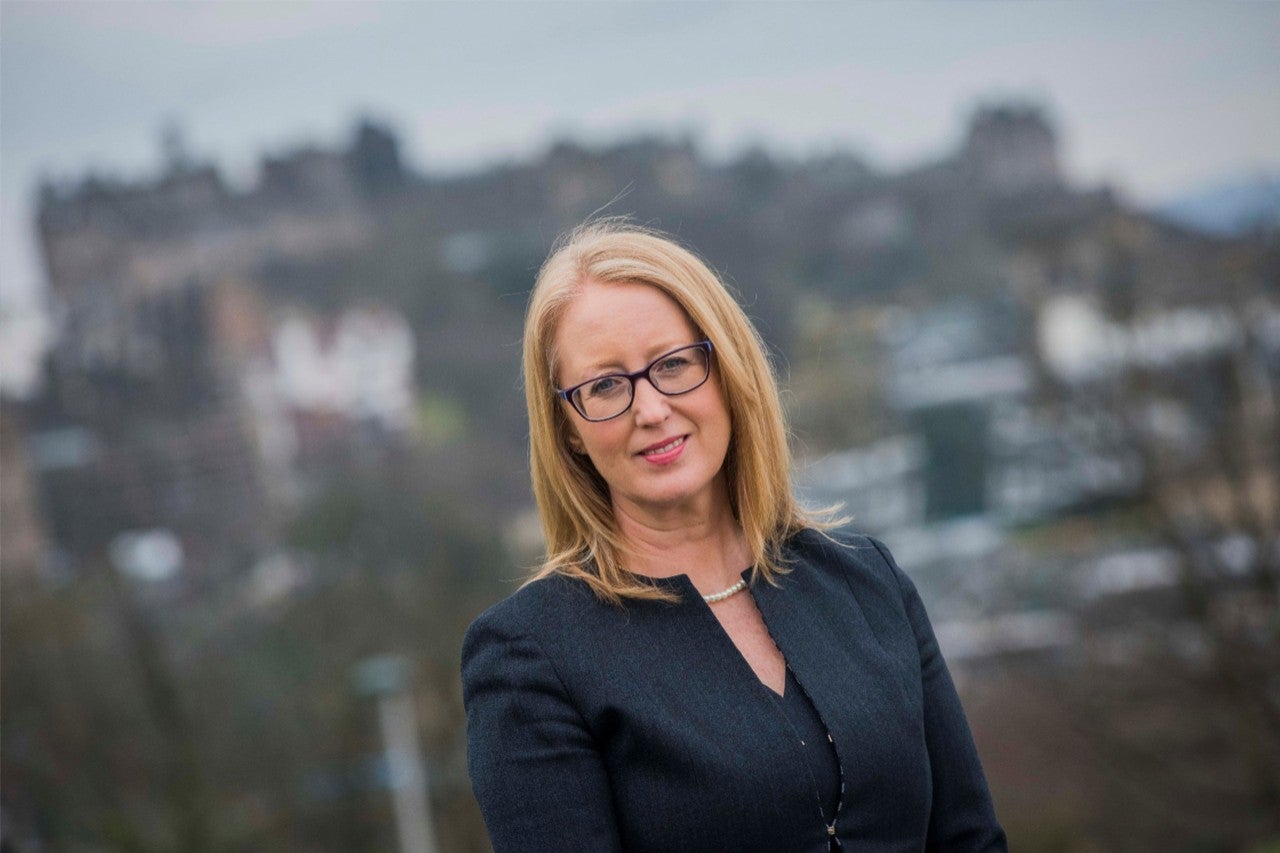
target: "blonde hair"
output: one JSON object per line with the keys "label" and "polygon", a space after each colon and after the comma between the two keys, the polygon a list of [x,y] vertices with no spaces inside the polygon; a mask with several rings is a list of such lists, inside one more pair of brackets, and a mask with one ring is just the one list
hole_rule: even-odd
{"label": "blonde hair", "polygon": [[553,344],[560,315],[585,282],[648,284],[679,303],[701,335],[713,343],[715,367],[730,414],[731,435],[724,465],[731,507],[753,558],[754,576],[770,580],[783,570],[780,544],[801,528],[827,529],[835,524],[800,508],[792,492],[786,427],[777,384],[758,333],[720,279],[699,258],[664,235],[616,218],[585,223],[561,238],[540,269],[528,304],[523,337],[523,371],[530,430],[531,479],[548,553],[531,581],[558,573],[584,580],[601,599],[621,605],[624,599],[674,600],[674,596],[624,568],[621,557],[626,551],[612,509],[607,485],[586,455],[570,451],[568,411],[555,394],[557,357]]}

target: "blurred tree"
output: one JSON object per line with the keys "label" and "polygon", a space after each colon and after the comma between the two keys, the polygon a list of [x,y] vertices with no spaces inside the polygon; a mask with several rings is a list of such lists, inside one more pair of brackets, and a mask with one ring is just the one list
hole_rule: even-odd
{"label": "blurred tree", "polygon": [[87,843],[105,843],[122,850],[208,849],[211,837],[207,802],[189,709],[155,633],[113,570],[100,565],[97,571],[73,585],[51,587],[34,576],[3,576],[3,659],[3,791],[6,805],[27,805],[25,835],[63,850]]}

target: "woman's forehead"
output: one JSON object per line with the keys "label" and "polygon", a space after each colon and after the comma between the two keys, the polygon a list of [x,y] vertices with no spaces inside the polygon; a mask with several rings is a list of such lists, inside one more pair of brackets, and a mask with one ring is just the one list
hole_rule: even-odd
{"label": "woman's forehead", "polygon": [[553,343],[562,380],[570,373],[597,372],[601,369],[638,369],[637,360],[680,345],[694,342],[696,328],[682,307],[669,295],[652,285],[637,283],[600,283],[589,281],[582,285],[565,307],[556,326]]}
{"label": "woman's forehead", "polygon": [[581,286],[565,307],[558,322],[557,337],[562,339],[572,332],[592,331],[608,334],[623,332],[634,336],[636,332],[660,330],[664,327],[692,328],[693,324],[685,311],[675,299],[659,288],[649,284],[629,282],[619,283],[600,283],[589,281]]}

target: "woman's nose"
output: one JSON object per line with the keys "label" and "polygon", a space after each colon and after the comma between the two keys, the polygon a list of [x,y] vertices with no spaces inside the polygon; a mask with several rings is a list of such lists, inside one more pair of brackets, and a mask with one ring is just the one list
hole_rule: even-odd
{"label": "woman's nose", "polygon": [[636,381],[632,406],[634,412],[635,420],[638,425],[647,425],[659,423],[666,418],[670,411],[669,403],[666,396],[659,392],[645,377]]}

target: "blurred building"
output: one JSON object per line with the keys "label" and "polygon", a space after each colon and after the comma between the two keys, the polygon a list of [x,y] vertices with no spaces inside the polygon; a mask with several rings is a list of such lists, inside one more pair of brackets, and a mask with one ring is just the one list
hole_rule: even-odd
{"label": "blurred building", "polygon": [[[928,279],[935,289],[900,287],[883,313],[879,387],[894,433],[890,438],[817,457],[800,477],[805,500],[820,505],[843,502],[856,528],[885,538],[925,591],[949,656],[967,668],[1010,656],[1055,657],[1085,648],[1078,641],[1085,625],[1126,649],[1134,631],[1128,616],[1172,613],[1185,569],[1183,556],[1131,521],[1103,530],[1108,513],[1151,498],[1152,464],[1178,470],[1211,513],[1226,518],[1240,501],[1229,490],[1244,487],[1266,496],[1274,472],[1251,470],[1235,485],[1197,462],[1244,438],[1230,431],[1243,383],[1264,386],[1280,372],[1280,320],[1264,244],[1236,244],[1163,224],[1152,216],[1124,208],[1107,190],[1078,191],[1063,183],[1051,128],[1038,112],[1015,106],[978,110],[963,148],[955,156],[885,181],[845,221],[847,241],[871,257],[893,250],[908,259],[916,242],[950,249],[938,259],[950,269]],[[1217,555],[1228,587],[1246,574],[1260,547],[1209,528],[1186,528],[1194,549]],[[1027,547],[1023,533],[1067,523],[1084,518],[1083,531],[1060,550]]]}
{"label": "blurred building", "polygon": [[1056,135],[1042,110],[1033,104],[1001,104],[981,107],[972,119],[967,140],[958,158],[964,169],[970,172],[974,181],[997,194],[1006,196],[1041,190],[1061,190],[1064,184],[1059,165]]}
{"label": "blurred building", "polygon": [[[100,558],[120,536],[135,531],[165,531],[181,544],[184,566],[196,578],[233,574],[272,550],[281,511],[288,506],[290,491],[280,483],[279,439],[264,411],[316,408],[298,397],[298,378],[270,383],[265,393],[259,380],[291,321],[279,318],[281,298],[259,284],[282,265],[299,270],[368,243],[377,201],[407,184],[394,137],[381,127],[364,122],[347,151],[304,149],[264,159],[258,183],[243,191],[229,187],[214,167],[193,163],[174,131],[165,136],[166,169],[157,181],[131,183],[92,178],[70,186],[45,185],[41,191],[38,226],[55,325],[55,341],[47,357],[44,390],[31,406],[29,443],[32,469],[41,482],[51,540],[70,562]],[[329,367],[362,390],[336,409],[343,418],[396,420],[401,429],[410,409],[412,349],[402,322],[377,311],[335,320],[341,353]]]}
{"label": "blurred building", "polygon": [[24,432],[17,423],[13,405],[8,400],[0,411],[0,529],[3,533],[3,544],[0,548],[0,572],[6,575],[19,574],[26,575],[35,572],[42,562],[45,538],[36,491],[36,482],[30,467],[28,455],[22,445]]}
{"label": "blurred building", "polygon": [[311,492],[309,472],[324,467],[326,462],[362,446],[382,444],[394,436],[406,436],[414,430],[417,411],[413,371],[415,354],[414,337],[403,315],[386,307],[367,306],[342,310],[335,316],[317,316],[293,307],[278,314],[269,338],[245,364],[242,382],[262,462],[270,471],[280,501],[295,503]]}

